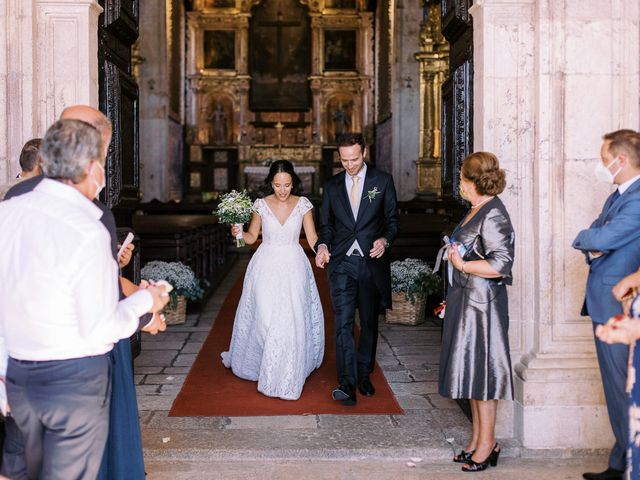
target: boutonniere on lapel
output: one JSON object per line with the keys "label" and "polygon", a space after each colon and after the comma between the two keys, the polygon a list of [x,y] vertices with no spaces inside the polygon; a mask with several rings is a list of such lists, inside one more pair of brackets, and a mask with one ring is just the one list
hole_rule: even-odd
{"label": "boutonniere on lapel", "polygon": [[371,190],[367,191],[366,196],[370,203],[374,200],[375,200],[376,196],[382,192],[376,187],[375,187]]}

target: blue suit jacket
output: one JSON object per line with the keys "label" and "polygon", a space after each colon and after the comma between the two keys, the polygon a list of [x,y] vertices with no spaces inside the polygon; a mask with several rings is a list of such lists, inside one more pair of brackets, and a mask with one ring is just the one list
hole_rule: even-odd
{"label": "blue suit jacket", "polygon": [[[630,273],[637,271],[640,266],[640,179],[638,179],[621,195],[616,199],[616,191],[608,198],[600,215],[589,228],[580,232],[573,243],[573,247],[584,252],[590,267],[587,283],[586,296],[581,315],[590,315],[594,323],[605,323],[611,316],[622,313],[621,305],[613,296],[611,292],[613,286]],[[601,257],[590,260],[588,254],[590,252],[603,252]]]}

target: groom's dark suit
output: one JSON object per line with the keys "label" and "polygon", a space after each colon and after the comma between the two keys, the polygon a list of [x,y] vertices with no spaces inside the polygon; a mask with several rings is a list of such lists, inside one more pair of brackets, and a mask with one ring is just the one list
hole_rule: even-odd
{"label": "groom's dark suit", "polygon": [[[331,254],[328,271],[335,321],[335,339],[338,375],[338,380],[341,385],[355,386],[358,382],[368,378],[374,367],[378,332],[378,315],[380,308],[391,308],[391,285],[388,249],[396,238],[399,227],[395,187],[391,176],[368,166],[357,216],[354,217],[346,188],[344,171],[331,178],[324,186],[318,245],[325,244]],[[369,254],[375,240],[385,238],[389,245],[381,258],[371,258]],[[360,340],[357,353],[353,333],[355,308],[359,309],[360,325]],[[364,256],[346,256],[356,239]]]}

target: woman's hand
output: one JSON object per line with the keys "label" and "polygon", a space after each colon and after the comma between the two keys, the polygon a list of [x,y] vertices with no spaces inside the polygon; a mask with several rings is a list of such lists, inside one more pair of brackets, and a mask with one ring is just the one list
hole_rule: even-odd
{"label": "woman's hand", "polygon": [[239,226],[234,224],[233,226],[232,224],[231,231],[232,235],[235,237],[239,236],[243,231],[243,230],[242,226]]}
{"label": "woman's hand", "polygon": [[640,336],[640,320],[627,317],[618,321],[610,321],[603,325],[599,325],[596,329],[595,334],[602,342],[610,344],[615,343],[622,343],[628,345],[635,342]]}
{"label": "woman's hand", "polygon": [[[129,263],[132,257],[133,250],[135,249],[135,245],[131,243],[130,244],[126,246],[122,253],[118,258],[118,264],[121,269],[127,266]],[[118,245],[118,248],[120,248],[120,245]]]}
{"label": "woman's hand", "polygon": [[463,261],[459,254],[457,247],[457,244],[453,243],[448,249],[448,259],[456,269],[462,271],[462,267]]}
{"label": "woman's hand", "polygon": [[625,277],[612,288],[612,294],[618,301],[622,301],[624,297],[630,293],[632,289],[636,288],[640,288],[640,271],[629,275]]}

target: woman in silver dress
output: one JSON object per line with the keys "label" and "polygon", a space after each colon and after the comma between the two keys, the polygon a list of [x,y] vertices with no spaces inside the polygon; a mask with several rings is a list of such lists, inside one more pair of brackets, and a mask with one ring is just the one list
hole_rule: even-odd
{"label": "woman in silver dress", "polygon": [[472,436],[465,450],[454,457],[454,462],[463,463],[462,471],[480,471],[497,464],[500,450],[495,438],[495,427],[497,400],[513,400],[513,390],[508,335],[509,318],[506,285],[511,284],[511,272],[514,256],[514,232],[505,206],[497,196],[505,189],[505,175],[494,154],[477,151],[463,160],[460,177],[460,193],[471,205],[469,212],[453,232],[448,253],[449,261],[453,267],[446,302],[439,377],[439,393],[445,397],[470,400],[472,416]]}

